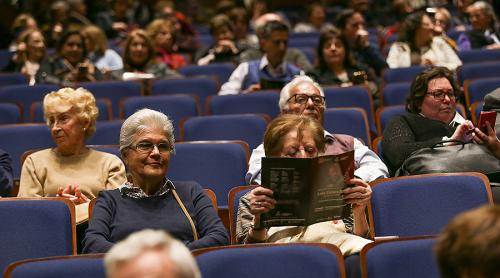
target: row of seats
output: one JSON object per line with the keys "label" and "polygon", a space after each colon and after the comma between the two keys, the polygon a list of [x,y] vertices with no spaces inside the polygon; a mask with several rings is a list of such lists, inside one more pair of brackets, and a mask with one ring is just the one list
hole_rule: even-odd
{"label": "row of seats", "polygon": [[[239,277],[243,278],[260,277],[322,277],[341,278],[345,277],[344,259],[341,254],[339,249],[333,245],[327,244],[299,243],[301,244],[255,244],[199,249],[192,252],[195,257],[203,278],[210,278]],[[436,237],[425,237],[402,238],[373,242],[364,247],[360,254],[362,277],[396,277],[415,278],[419,277],[440,278],[436,257],[433,251],[436,241]],[[4,278],[32,278],[59,277],[63,278],[106,277],[103,260],[104,254],[91,254],[93,255],[59,256],[24,260],[13,263],[5,271]]]}
{"label": "row of seats", "polygon": [[[171,109],[162,109],[174,122],[174,134],[178,142],[213,140],[241,140],[246,142],[250,151],[262,143],[266,128],[271,119],[267,114],[244,114],[200,116],[177,114],[176,109],[182,109],[182,105],[173,105]],[[44,124],[24,124],[4,125],[0,126],[0,146],[14,158],[13,165],[15,178],[19,176],[21,165],[18,159],[25,152],[31,149],[37,149],[54,147],[49,128]],[[359,138],[369,146],[371,142],[367,115],[364,110],[357,108],[330,108],[325,110],[325,118],[324,123],[325,129],[335,133],[349,134]],[[94,145],[114,145],[118,143],[120,130],[122,123],[121,119],[112,121],[98,121],[96,127],[96,133],[88,139],[87,144]],[[125,110],[131,114],[143,105],[131,105],[132,108]]]}
{"label": "row of seats", "polygon": [[[380,180],[372,184],[373,195],[368,210],[371,234],[372,238],[392,236],[402,237],[409,236],[436,235],[453,217],[461,212],[486,204],[492,204],[492,198],[488,180],[482,173],[457,173],[455,174],[431,174]],[[75,226],[74,205],[69,201],[57,198],[42,198],[34,200],[27,200],[20,198],[0,198],[0,216],[2,220],[0,243],[4,251],[0,253],[0,268],[4,269],[8,264],[22,259],[75,254]],[[241,196],[253,187],[244,186],[231,189],[228,195],[231,242],[235,243],[235,229],[237,205]],[[360,255],[365,257],[364,264],[373,259],[386,266],[395,260],[374,252],[380,243],[377,242],[367,246]],[[386,271],[417,271],[408,276],[374,276],[377,277],[432,277],[421,274],[425,269],[416,270],[400,265]],[[223,262],[229,272],[228,277],[235,277],[232,269],[233,263]],[[377,272],[374,265],[363,270]],[[224,275],[220,264],[218,275]],[[382,253],[389,252],[388,249],[381,249]],[[431,242],[426,242],[426,246],[432,246]],[[285,273],[290,276],[289,268]],[[400,246],[397,240],[395,246]],[[230,249],[239,247],[224,247]],[[431,261],[429,256],[426,261]],[[200,265],[201,268],[208,267]]]}

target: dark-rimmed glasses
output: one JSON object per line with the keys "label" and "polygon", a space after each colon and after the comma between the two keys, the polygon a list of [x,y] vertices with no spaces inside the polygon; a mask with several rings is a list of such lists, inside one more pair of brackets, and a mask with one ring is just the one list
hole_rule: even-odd
{"label": "dark-rimmed glasses", "polygon": [[435,99],[441,101],[445,99],[445,95],[446,96],[451,100],[453,101],[456,99],[456,95],[454,91],[439,90],[435,90],[437,91],[427,92],[428,95],[432,95],[434,98]]}
{"label": "dark-rimmed glasses", "polygon": [[295,94],[286,101],[288,102],[293,99],[294,99],[294,102],[299,104],[302,105],[306,104],[310,98],[311,100],[315,106],[324,106],[325,104],[325,99],[323,96],[317,95],[296,94]]}

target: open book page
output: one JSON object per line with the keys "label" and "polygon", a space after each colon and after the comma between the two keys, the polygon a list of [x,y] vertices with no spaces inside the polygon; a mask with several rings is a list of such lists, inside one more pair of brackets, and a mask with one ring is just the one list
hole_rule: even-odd
{"label": "open book page", "polygon": [[265,227],[278,226],[303,226],[325,221],[344,218],[350,215],[350,206],[345,204],[341,192],[347,185],[348,180],[354,176],[354,151],[337,155],[331,155],[313,158],[262,158],[262,186],[272,189],[277,202],[275,208],[268,213],[262,215],[261,225]]}

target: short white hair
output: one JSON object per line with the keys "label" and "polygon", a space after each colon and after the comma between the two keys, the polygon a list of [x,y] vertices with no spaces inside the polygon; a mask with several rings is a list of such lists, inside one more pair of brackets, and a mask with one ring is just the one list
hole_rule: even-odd
{"label": "short white hair", "polygon": [[132,261],[147,251],[153,250],[163,252],[175,266],[177,277],[182,278],[201,278],[200,272],[195,260],[190,251],[182,242],[172,237],[164,231],[158,230],[145,229],[130,235],[124,240],[113,246],[105,256],[104,261],[108,278],[112,277],[116,270],[122,265]]}
{"label": "short white hair", "polygon": [[304,83],[308,83],[315,87],[318,91],[319,91],[320,95],[324,97],[324,93],[320,85],[316,82],[310,77],[306,75],[297,75],[288,83],[283,87],[280,93],[279,106],[281,112],[287,111],[288,109],[288,101],[290,98],[290,93],[292,89],[293,89],[300,84]]}

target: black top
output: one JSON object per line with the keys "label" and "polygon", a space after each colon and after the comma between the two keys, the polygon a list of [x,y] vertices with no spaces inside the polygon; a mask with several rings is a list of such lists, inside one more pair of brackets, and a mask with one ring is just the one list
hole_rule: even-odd
{"label": "black top", "polygon": [[383,132],[382,149],[382,156],[392,175],[412,153],[420,149],[432,146],[438,142],[442,141],[443,136],[450,137],[453,135],[455,128],[441,121],[430,119],[414,113],[407,113],[392,120]]}
{"label": "black top", "polygon": [[192,218],[199,236],[198,240],[194,241],[191,227],[186,216],[170,191],[163,195],[140,198],[133,198],[121,193],[119,189],[102,191],[97,198],[91,219],[83,242],[84,246],[83,253],[105,253],[116,243],[132,233],[145,229],[158,229],[167,231],[174,237],[182,241],[191,249],[224,245],[229,243],[227,231],[212,205],[211,201],[200,186],[194,182],[176,182],[175,187],[180,198]]}

